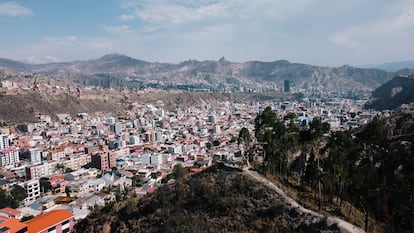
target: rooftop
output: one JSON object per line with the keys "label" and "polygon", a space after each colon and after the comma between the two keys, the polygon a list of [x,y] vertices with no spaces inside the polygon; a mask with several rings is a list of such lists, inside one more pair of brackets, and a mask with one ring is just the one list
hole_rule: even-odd
{"label": "rooftop", "polygon": [[25,223],[21,223],[18,219],[12,218],[10,218],[5,221],[0,223],[0,229],[4,228],[2,227],[6,227],[8,228],[10,232],[18,232],[27,227]]}
{"label": "rooftop", "polygon": [[21,214],[21,212],[12,208],[6,207],[1,209],[0,210],[1,212],[13,215],[15,216]]}
{"label": "rooftop", "polygon": [[66,210],[53,210],[51,211],[46,213],[38,216],[26,222],[26,223],[28,227],[28,233],[37,232],[39,232],[53,226],[58,224],[64,221],[74,217],[73,213],[70,212]]}

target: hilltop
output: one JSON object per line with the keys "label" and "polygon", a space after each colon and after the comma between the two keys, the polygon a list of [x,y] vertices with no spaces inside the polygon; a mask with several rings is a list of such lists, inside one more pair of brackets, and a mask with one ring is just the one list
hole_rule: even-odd
{"label": "hilltop", "polygon": [[384,110],[388,109],[389,110],[394,109],[404,104],[408,104],[414,102],[414,91],[413,93],[414,85],[414,75],[409,76],[397,76],[388,82],[384,84],[378,88],[374,91],[370,100],[366,105],[367,108],[372,108],[378,110]]}
{"label": "hilltop", "polygon": [[325,220],[308,213],[302,212],[288,204],[284,198],[274,190],[251,178],[236,168],[230,168],[218,163],[202,172],[194,175],[187,179],[179,180],[173,185],[165,185],[152,194],[138,200],[130,199],[124,203],[110,205],[94,212],[75,226],[75,232],[205,232],[319,232],[325,230],[340,230],[334,225],[328,225]]}

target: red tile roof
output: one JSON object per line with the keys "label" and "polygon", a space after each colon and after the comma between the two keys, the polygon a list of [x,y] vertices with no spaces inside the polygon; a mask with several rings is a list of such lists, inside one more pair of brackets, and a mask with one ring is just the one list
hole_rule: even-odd
{"label": "red tile roof", "polygon": [[21,212],[17,210],[7,207],[0,209],[0,211],[8,214],[16,216],[17,215],[21,214]]}
{"label": "red tile roof", "polygon": [[46,213],[38,216],[26,222],[26,223],[28,227],[28,233],[36,233],[45,230],[62,222],[69,219],[74,217],[73,213],[70,212],[66,210],[53,210],[51,211]]}

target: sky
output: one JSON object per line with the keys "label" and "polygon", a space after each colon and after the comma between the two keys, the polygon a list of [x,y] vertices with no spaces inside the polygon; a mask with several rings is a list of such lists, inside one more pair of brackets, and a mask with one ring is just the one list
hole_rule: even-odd
{"label": "sky", "polygon": [[94,59],[110,53],[122,54],[146,61],[178,63],[189,59],[202,60],[216,60],[224,56],[228,61],[241,62],[253,60],[272,61],[284,59],[292,62],[328,66],[380,64],[395,61],[414,60],[414,0],[348,0],[344,1],[320,0],[128,0],[18,0],[12,1],[0,0],[0,57],[31,63],[42,63]]}

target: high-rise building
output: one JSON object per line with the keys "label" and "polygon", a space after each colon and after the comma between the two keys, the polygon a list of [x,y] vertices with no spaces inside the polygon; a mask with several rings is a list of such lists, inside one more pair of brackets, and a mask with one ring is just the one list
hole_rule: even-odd
{"label": "high-rise building", "polygon": [[7,148],[0,150],[0,167],[12,167],[16,166],[19,162],[19,150],[16,148]]}
{"label": "high-rise building", "polygon": [[120,123],[113,123],[115,124],[111,124],[110,127],[110,131],[116,133],[114,134],[118,134],[122,132],[122,124]]}
{"label": "high-rise building", "polygon": [[284,83],[284,92],[290,92],[290,81],[289,80],[285,80]]}
{"label": "high-rise building", "polygon": [[41,163],[41,153],[42,153],[40,149],[36,148],[32,148],[30,149],[29,150],[29,158],[30,162],[34,164],[39,163]]}
{"label": "high-rise building", "polygon": [[91,167],[93,167],[102,170],[108,170],[112,168],[112,167],[116,167],[116,154],[111,152],[106,152],[104,153],[98,153],[94,155],[91,156]]}
{"label": "high-rise building", "polygon": [[0,134],[0,150],[7,148],[11,147],[10,146],[9,142],[9,138],[8,135],[4,134]]}

